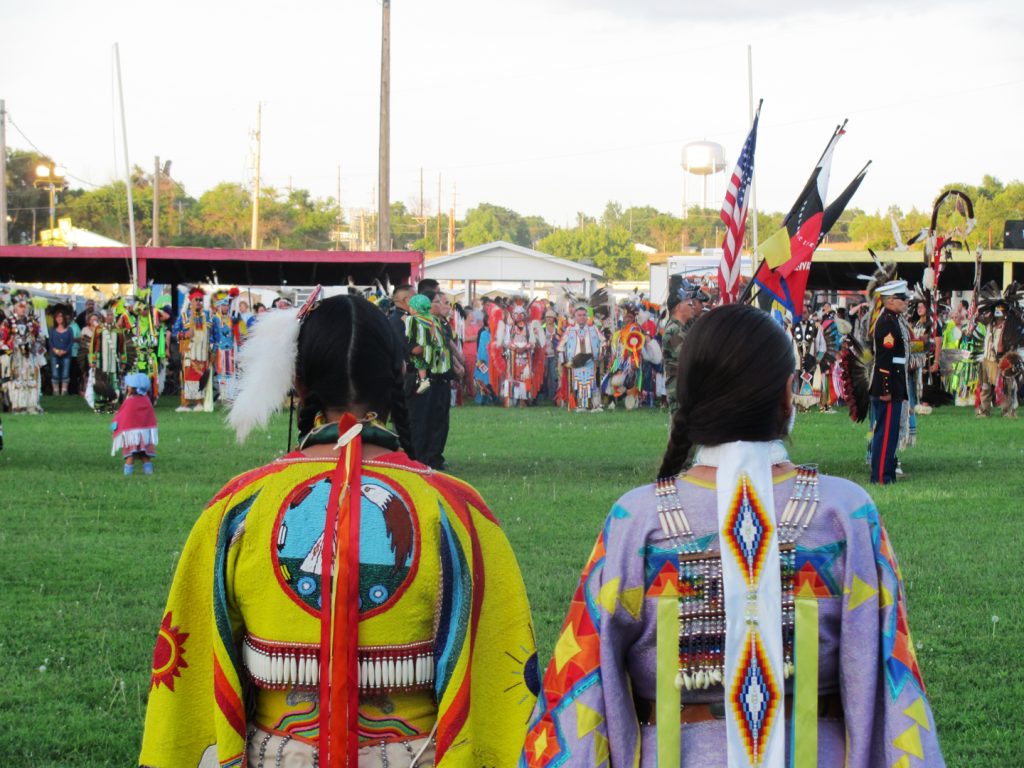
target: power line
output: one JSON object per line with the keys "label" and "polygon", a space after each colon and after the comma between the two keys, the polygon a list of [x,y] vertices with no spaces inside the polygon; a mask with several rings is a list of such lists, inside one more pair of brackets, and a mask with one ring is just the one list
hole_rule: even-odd
{"label": "power line", "polygon": [[[30,146],[40,155],[45,157],[52,158],[50,154],[42,151],[25,133],[15,122],[8,110],[7,115],[7,120]],[[70,178],[98,189],[101,186],[85,179],[79,177],[69,172],[65,166],[65,177]]]}

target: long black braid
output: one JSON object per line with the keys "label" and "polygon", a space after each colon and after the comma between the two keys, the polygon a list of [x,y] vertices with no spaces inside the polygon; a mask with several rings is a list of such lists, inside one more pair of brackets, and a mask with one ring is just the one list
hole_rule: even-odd
{"label": "long black braid", "polygon": [[319,301],[302,322],[296,368],[296,386],[301,404],[298,413],[298,432],[303,436],[314,428],[317,416],[329,409],[343,410],[353,405],[363,406],[383,422],[393,415],[400,439],[408,439],[408,422],[402,406],[393,414],[396,392],[400,393],[403,355],[391,327],[383,313],[362,297],[355,295],[340,295]]}
{"label": "long black braid", "polygon": [[679,408],[673,419],[669,440],[658,474],[659,479],[674,476],[684,468],[694,445],[717,445],[734,441],[766,441],[785,436],[789,413],[785,387],[796,366],[790,340],[778,324],[766,313],[749,305],[733,304],[716,308],[696,321],[683,342],[678,360],[676,397]]}
{"label": "long black braid", "polygon": [[657,475],[658,479],[672,477],[680,473],[687,463],[693,444],[688,435],[688,427],[685,414],[682,410],[678,410],[672,420],[668,444]]}

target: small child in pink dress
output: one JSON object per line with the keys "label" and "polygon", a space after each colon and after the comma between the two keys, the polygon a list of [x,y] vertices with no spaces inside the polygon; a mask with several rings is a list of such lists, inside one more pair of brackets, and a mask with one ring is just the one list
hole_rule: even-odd
{"label": "small child in pink dress", "polygon": [[150,384],[149,378],[145,374],[137,372],[125,377],[127,397],[113,418],[111,427],[113,434],[112,456],[120,449],[124,460],[124,475],[134,475],[136,458],[143,462],[143,474],[150,475],[154,472],[152,460],[155,456],[155,447],[158,442],[158,432],[156,414],[148,395]]}

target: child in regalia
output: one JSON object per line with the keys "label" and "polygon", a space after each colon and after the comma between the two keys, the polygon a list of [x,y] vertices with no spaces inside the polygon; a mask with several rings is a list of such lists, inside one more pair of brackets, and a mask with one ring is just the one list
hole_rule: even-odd
{"label": "child in regalia", "polygon": [[405,318],[406,334],[411,346],[410,357],[418,379],[416,394],[421,394],[430,387],[429,373],[435,356],[439,353],[443,343],[439,337],[440,333],[435,322],[430,313],[431,300],[426,295],[418,294],[409,299],[410,314]]}
{"label": "child in regalia", "polygon": [[155,456],[155,447],[158,442],[158,432],[156,414],[148,394],[150,387],[150,378],[143,373],[135,371],[124,378],[128,395],[113,418],[111,428],[113,433],[112,456],[120,449],[124,460],[124,475],[134,474],[136,460],[141,460],[143,464],[142,473],[150,476],[153,472],[152,460]]}

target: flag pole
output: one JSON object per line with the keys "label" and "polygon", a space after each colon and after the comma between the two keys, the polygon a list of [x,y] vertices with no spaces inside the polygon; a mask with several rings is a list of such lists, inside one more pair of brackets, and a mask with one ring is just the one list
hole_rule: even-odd
{"label": "flag pole", "polygon": [[[751,283],[753,282],[753,276],[756,272],[757,262],[758,227],[758,216],[756,186],[756,167],[752,171],[751,184],[751,206],[753,215],[752,222],[751,257],[752,266]],[[752,125],[754,118],[752,63],[752,47],[749,43],[747,47],[748,61],[748,105],[749,119]],[[739,255],[741,266],[742,264],[742,248]],[[757,109],[760,110],[760,102]]]}
{"label": "flag pole", "polygon": [[134,296],[138,287],[138,275],[137,244],[134,217],[130,161],[128,155],[128,146],[120,60],[118,43],[114,43],[113,47],[115,60],[120,113],[121,130],[123,142],[125,173],[125,179],[127,196],[130,243],[132,294]]}

